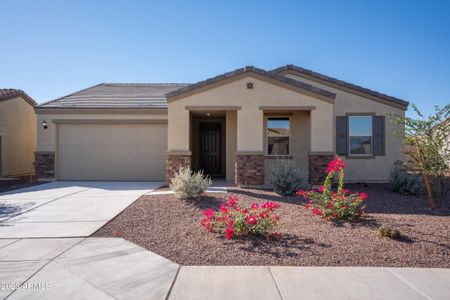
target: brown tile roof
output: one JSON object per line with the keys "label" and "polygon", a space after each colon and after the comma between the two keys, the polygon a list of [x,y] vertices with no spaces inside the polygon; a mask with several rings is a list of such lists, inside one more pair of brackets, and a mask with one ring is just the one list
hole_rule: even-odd
{"label": "brown tile roof", "polygon": [[305,83],[277,74],[273,72],[269,72],[262,69],[251,66],[247,66],[242,68],[213,77],[181,88],[173,91],[166,94],[166,97],[169,98],[191,91],[220,81],[226,79],[231,78],[235,76],[249,72],[251,72],[273,79],[283,82],[308,91],[319,95],[334,99],[336,95],[333,93]]}
{"label": "brown tile roof", "polygon": [[21,97],[34,107],[35,106],[37,106],[37,103],[27,94],[23,91],[19,89],[16,89],[6,88],[4,89],[0,89],[0,101],[5,100],[7,100],[18,97]]}
{"label": "brown tile roof", "polygon": [[186,83],[102,83],[42,104],[38,108],[153,108],[158,109],[163,108],[167,108],[167,101],[165,95],[168,92],[178,89],[187,85]]}
{"label": "brown tile roof", "polygon": [[291,70],[319,79],[338,85],[355,90],[356,91],[363,93],[383,99],[392,102],[401,106],[406,110],[409,104],[407,101],[391,96],[378,92],[350,83],[328,76],[315,72],[311,70],[300,67],[293,65],[286,65],[270,71],[277,74],[286,71]]}

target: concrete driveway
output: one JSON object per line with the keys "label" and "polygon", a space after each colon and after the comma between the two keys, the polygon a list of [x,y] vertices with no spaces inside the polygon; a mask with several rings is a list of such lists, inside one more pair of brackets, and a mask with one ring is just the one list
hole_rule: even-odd
{"label": "concrete driveway", "polygon": [[122,211],[142,195],[151,192],[163,183],[151,182],[52,182],[49,183],[0,194],[0,239],[8,238],[65,237],[85,237],[89,236]]}

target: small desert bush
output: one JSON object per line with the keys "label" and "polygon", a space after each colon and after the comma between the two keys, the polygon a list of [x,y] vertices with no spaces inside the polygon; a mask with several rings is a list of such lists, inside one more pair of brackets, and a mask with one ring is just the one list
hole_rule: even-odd
{"label": "small desert bush", "polygon": [[281,195],[291,195],[295,194],[299,190],[308,188],[308,184],[306,176],[299,169],[295,164],[294,160],[280,159],[279,158],[269,170],[267,179],[269,184],[273,187],[273,190],[277,193]]}
{"label": "small desert bush", "polygon": [[207,190],[210,186],[212,182],[209,176],[204,176],[203,171],[193,172],[191,171],[190,167],[183,167],[179,169],[179,170],[171,180],[170,185],[170,189],[174,191],[175,197],[180,199],[184,199],[197,198]]}
{"label": "small desert bush", "polygon": [[390,190],[398,193],[412,195],[418,194],[421,189],[421,182],[420,177],[414,174],[408,173],[406,169],[401,162],[396,162],[392,167],[389,179],[390,186]]}
{"label": "small desert bush", "polygon": [[379,236],[392,239],[398,239],[402,236],[401,235],[400,231],[389,226],[383,226],[379,228],[378,231]]}

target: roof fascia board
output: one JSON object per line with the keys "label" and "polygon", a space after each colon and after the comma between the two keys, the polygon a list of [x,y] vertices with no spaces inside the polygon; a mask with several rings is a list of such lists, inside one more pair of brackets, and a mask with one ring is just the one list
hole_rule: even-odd
{"label": "roof fascia board", "polygon": [[257,73],[253,71],[246,71],[232,76],[223,78],[209,84],[207,84],[179,94],[171,96],[172,95],[166,95],[168,103],[191,96],[200,93],[234,82],[247,77],[251,77],[257,79],[279,86],[296,92],[310,96],[329,103],[334,104],[334,98],[325,96],[302,88],[295,85],[272,78],[268,76]]}
{"label": "roof fascia board", "polygon": [[371,94],[356,90],[350,87],[339,84],[307,74],[297,70],[291,70],[287,69],[276,73],[284,75],[289,74],[296,75],[303,78],[319,83],[350,93],[367,98],[374,101],[394,107],[405,110],[407,111],[408,105],[404,105],[385,99],[375,96]]}

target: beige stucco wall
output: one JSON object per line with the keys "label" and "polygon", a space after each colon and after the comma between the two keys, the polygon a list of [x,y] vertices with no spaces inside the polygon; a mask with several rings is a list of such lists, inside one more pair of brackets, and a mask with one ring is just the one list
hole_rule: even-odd
{"label": "beige stucco wall", "polygon": [[[45,114],[39,113],[37,116],[37,151],[42,152],[49,151],[53,152],[56,151],[57,124],[53,124],[53,120],[70,119],[95,120],[111,120],[115,119],[120,120],[146,119],[153,120],[167,120],[167,115],[145,114],[125,114],[127,113],[119,114]],[[48,125],[48,129],[43,129],[42,123],[45,119]]]}
{"label": "beige stucco wall", "polygon": [[225,155],[226,161],[226,180],[230,182],[234,182],[235,178],[235,163],[236,161],[235,154],[237,150],[237,111],[227,111],[226,114],[226,151]]}
{"label": "beige stucco wall", "polygon": [[34,173],[34,152],[36,148],[36,116],[33,107],[26,101],[20,97],[17,97],[12,99],[0,101],[0,134],[2,137],[2,145],[1,176],[7,176]]}
{"label": "beige stucco wall", "polygon": [[[264,113],[258,106],[313,106],[317,108],[312,112],[311,123],[311,131],[317,134],[311,135],[310,151],[325,152],[331,151],[333,146],[332,135],[333,124],[332,120],[333,112],[333,104],[323,101],[311,96],[293,91],[253,77],[249,76],[217,86],[183,98],[169,102],[168,118],[169,122],[168,151],[191,151],[189,140],[189,111],[184,108],[188,106],[237,106],[241,107],[237,112],[237,143],[236,148],[238,152],[264,152],[264,133],[262,129],[264,125]],[[254,89],[247,89],[246,83],[251,81],[254,85]]]}
{"label": "beige stucco wall", "polygon": [[[399,130],[399,127],[391,123],[392,117],[387,116],[385,125],[386,145],[385,151],[386,155],[368,159],[350,159],[344,158],[346,165],[346,181],[387,181],[389,177],[389,173],[392,165],[396,160],[403,160],[404,156],[402,150],[403,148],[402,139],[393,133]],[[335,131],[334,129],[336,116],[345,116],[346,113],[374,113],[381,116],[387,113],[392,113],[404,115],[404,110],[388,105],[351,93],[344,91],[297,76],[291,74],[286,76],[305,82],[332,92],[336,94],[333,117],[333,128],[332,133],[333,151],[335,151]]]}

